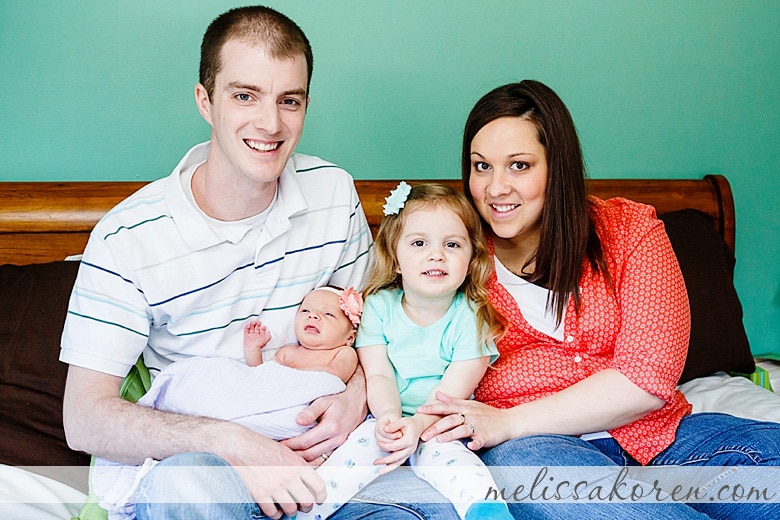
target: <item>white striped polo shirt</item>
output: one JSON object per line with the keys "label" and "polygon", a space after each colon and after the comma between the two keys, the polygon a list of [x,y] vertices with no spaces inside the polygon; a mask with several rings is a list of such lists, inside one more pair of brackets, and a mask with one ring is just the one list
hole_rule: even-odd
{"label": "white striped polo shirt", "polygon": [[303,297],[314,288],[328,283],[362,288],[370,258],[371,234],[350,175],[341,168],[315,157],[294,153],[280,176],[276,199],[262,228],[247,227],[247,232],[223,240],[188,200],[180,182],[181,174],[206,160],[209,143],[203,143],[189,151],[170,176],[150,183],[108,212],[93,230],[84,254],[67,313],[60,356],[63,362],[123,377],[143,351],[146,364],[153,371],[190,356],[217,356],[243,359],[242,332],[247,320],[258,319],[268,326],[273,337],[267,351],[295,341],[293,324],[295,312]]}

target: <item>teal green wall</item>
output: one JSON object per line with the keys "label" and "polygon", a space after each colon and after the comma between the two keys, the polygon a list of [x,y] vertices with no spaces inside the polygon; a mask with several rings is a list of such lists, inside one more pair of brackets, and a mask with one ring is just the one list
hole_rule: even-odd
{"label": "teal green wall", "polygon": [[[699,177],[707,173],[725,173],[733,185],[737,211],[737,287],[745,309],[745,322],[754,353],[780,352],[780,3],[774,0],[642,1],[419,1],[313,0],[268,2],[298,21],[311,40],[316,55],[311,104],[300,151],[320,155],[347,167],[356,178],[457,177],[460,132],[468,110],[480,95],[497,85],[525,78],[540,79],[554,88],[569,105],[581,135],[592,177]],[[237,3],[226,1],[156,0],[0,1],[0,180],[146,180],[166,176],[189,146],[208,137],[208,127],[198,116],[191,93],[197,78],[198,42],[210,19]]]}

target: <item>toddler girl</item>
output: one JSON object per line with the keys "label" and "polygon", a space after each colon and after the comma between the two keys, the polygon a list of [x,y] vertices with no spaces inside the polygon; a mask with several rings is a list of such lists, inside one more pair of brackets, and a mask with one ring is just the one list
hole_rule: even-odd
{"label": "toddler girl", "polygon": [[[490,363],[498,356],[494,341],[504,332],[503,320],[490,305],[485,287],[492,272],[492,262],[486,248],[478,215],[463,195],[452,189],[438,184],[422,184],[412,188],[403,181],[386,200],[383,220],[375,241],[375,256],[366,291],[366,301],[356,343],[359,358],[366,375],[369,408],[374,417],[356,429],[343,446],[318,470],[329,486],[327,502],[307,515],[299,513],[298,518],[326,516],[328,507],[333,508],[377,475],[398,467],[408,459],[414,471],[451,501],[461,518],[511,518],[505,502],[488,499],[489,490],[498,488],[479,458],[459,441],[439,443],[435,440],[420,443],[420,434],[440,418],[415,412],[420,405],[435,402],[436,391],[468,400]],[[470,427],[467,416],[463,416],[463,423]]]}

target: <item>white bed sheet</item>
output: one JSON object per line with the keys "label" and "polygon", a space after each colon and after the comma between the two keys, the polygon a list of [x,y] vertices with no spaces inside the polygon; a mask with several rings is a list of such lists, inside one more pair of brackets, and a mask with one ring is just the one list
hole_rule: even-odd
{"label": "white bed sheet", "polygon": [[696,379],[681,385],[680,389],[693,406],[693,412],[722,412],[749,419],[780,422],[780,367],[780,363],[769,361],[762,361],[757,364],[769,373],[770,381],[774,392],[763,389],[744,377],[733,377],[723,373]]}
{"label": "white bed sheet", "polygon": [[[780,422],[780,362],[763,361],[757,364],[769,372],[771,384],[775,392],[770,392],[741,377],[733,377],[721,373],[687,382],[680,387],[694,408],[694,412],[723,412],[746,418]],[[21,468],[0,465],[0,518],[4,520],[67,520],[78,514],[81,505],[86,497],[84,493],[52,479],[32,473]]]}
{"label": "white bed sheet", "polygon": [[67,520],[77,515],[86,497],[84,493],[58,481],[32,472],[19,467],[0,465],[0,520]]}

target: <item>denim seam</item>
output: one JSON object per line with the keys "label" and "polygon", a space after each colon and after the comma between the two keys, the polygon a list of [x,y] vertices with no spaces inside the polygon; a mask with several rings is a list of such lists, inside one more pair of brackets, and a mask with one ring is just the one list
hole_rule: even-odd
{"label": "denim seam", "polygon": [[761,454],[755,450],[747,448],[732,447],[730,448],[721,448],[712,452],[712,453],[707,456],[701,456],[689,459],[681,463],[680,466],[692,465],[696,465],[706,462],[719,455],[731,453],[737,453],[750,459],[755,464],[759,464],[762,462],[759,456]]}
{"label": "denim seam", "polygon": [[425,520],[426,517],[420,512],[410,506],[403,504],[375,499],[365,499],[357,497],[353,497],[350,502],[382,505],[394,507],[399,509],[413,514],[421,520]]}
{"label": "denim seam", "polygon": [[714,478],[710,481],[698,487],[701,490],[705,492],[708,497],[710,492],[708,490],[726,477],[737,470],[737,466],[731,466],[733,467],[728,467],[728,469]]}

